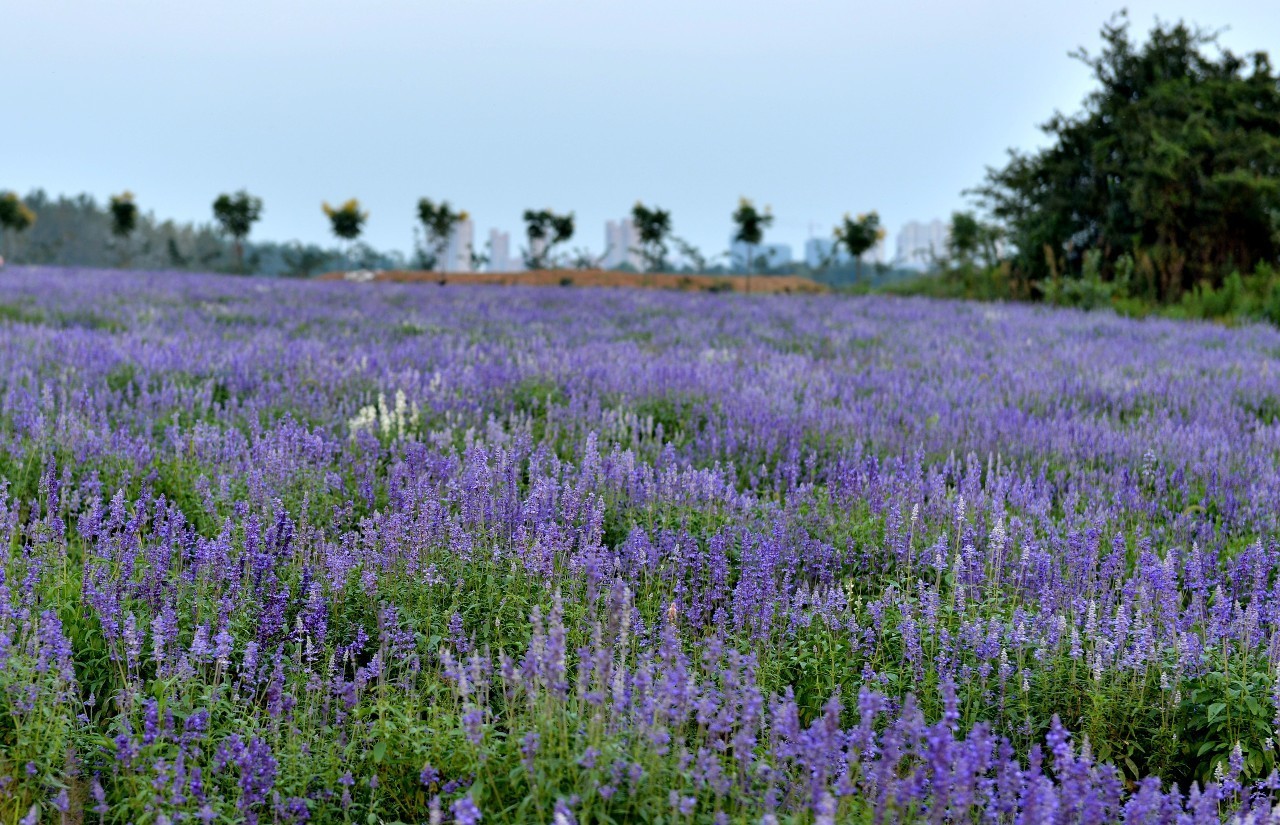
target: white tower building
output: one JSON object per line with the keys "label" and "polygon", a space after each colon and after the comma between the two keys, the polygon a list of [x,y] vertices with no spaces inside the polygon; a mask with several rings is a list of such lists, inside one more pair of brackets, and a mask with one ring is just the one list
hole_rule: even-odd
{"label": "white tower building", "polygon": [[458,273],[471,271],[471,254],[473,247],[474,227],[471,219],[466,219],[455,224],[441,260],[437,263],[442,272],[451,272]]}
{"label": "white tower building", "polygon": [[607,269],[613,269],[619,267],[625,263],[638,270],[643,268],[643,260],[639,252],[635,251],[640,245],[639,237],[633,221],[629,218],[624,218],[618,221],[607,221],[605,228],[605,254],[602,260],[602,266]]}
{"label": "white tower building", "polygon": [[805,261],[807,266],[812,269],[817,269],[825,263],[830,263],[838,265],[847,262],[848,258],[847,252],[842,247],[833,257],[834,241],[830,238],[810,238],[805,245]]}
{"label": "white tower building", "polygon": [[935,258],[945,254],[949,228],[940,220],[936,219],[928,223],[912,221],[903,226],[896,239],[896,252],[895,263],[900,266],[924,270],[931,267]]}
{"label": "white tower building", "polygon": [[489,253],[488,272],[507,272],[518,271],[521,267],[519,261],[512,258],[510,252],[510,234],[496,229],[491,229],[489,233]]}

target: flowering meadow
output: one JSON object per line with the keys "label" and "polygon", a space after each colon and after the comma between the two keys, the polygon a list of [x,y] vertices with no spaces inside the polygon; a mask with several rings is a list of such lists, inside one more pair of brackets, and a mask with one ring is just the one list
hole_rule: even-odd
{"label": "flowering meadow", "polygon": [[903,299],[292,282],[191,275],[9,268],[0,285],[0,822],[834,823],[839,822],[1197,823],[1274,820],[1280,611],[1280,332],[1041,309]]}

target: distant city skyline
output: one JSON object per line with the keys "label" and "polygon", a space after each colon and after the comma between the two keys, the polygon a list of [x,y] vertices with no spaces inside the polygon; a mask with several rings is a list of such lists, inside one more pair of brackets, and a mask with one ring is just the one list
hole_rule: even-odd
{"label": "distant city skyline", "polygon": [[[842,247],[836,250],[834,237],[816,236],[806,240],[804,262],[809,268],[816,269],[832,264],[842,266],[850,263],[851,257],[847,250]],[[861,255],[860,259],[864,264],[893,263],[885,260],[886,236]]]}
{"label": "distant city skyline", "polygon": [[[800,249],[813,236],[826,236],[844,213],[877,210],[891,232],[911,221],[945,220],[971,203],[964,193],[1011,149],[1043,146],[1038,126],[1056,111],[1076,112],[1093,84],[1088,68],[1066,55],[1078,47],[1099,50],[1098,30],[1120,6],[1117,0],[1084,0],[1071,4],[1029,4],[1008,0],[963,4],[909,0],[893,4],[852,4],[836,0],[704,0],[698,3],[591,4],[568,0],[529,4],[506,0],[439,4],[392,0],[375,4],[232,0],[204,5],[49,0],[33,4],[4,3],[8,82],[0,114],[13,128],[0,130],[0,188],[96,197],[132,190],[142,211],[180,221],[209,222],[214,197],[243,188],[262,198],[266,208],[250,239],[334,243],[319,204],[358,197],[370,216],[363,239],[375,247],[411,255],[417,198],[445,199],[471,213],[476,226],[509,232],[516,248],[524,238],[520,214],[531,207],[574,212],[579,229],[568,248],[599,244],[598,227],[624,214],[637,199],[672,212],[673,231],[712,258],[725,252],[731,213],[741,195],[771,206],[775,219],[764,241]],[[1222,44],[1239,54],[1280,45],[1280,16],[1263,0],[1141,2],[1128,2],[1133,37],[1143,41],[1157,16],[1222,29]]]}
{"label": "distant city skyline", "polygon": [[[523,255],[512,252],[511,241],[512,232],[498,227],[489,228],[485,246],[476,244],[475,221],[469,217],[455,225],[438,266],[442,272],[516,272],[525,269]],[[945,255],[949,233],[949,222],[938,218],[926,221],[909,220],[895,232],[889,232],[860,257],[864,264],[885,264],[895,267],[924,271],[932,267],[937,258]],[[800,262],[812,269],[848,264],[851,256],[842,248],[833,252],[835,241],[832,236],[814,236],[815,228],[810,226],[811,235],[803,245],[803,257],[795,259],[791,244],[765,241],[751,252],[756,261],[763,257],[771,268]],[[604,221],[603,247],[597,250],[581,245],[576,246],[594,253],[603,269],[615,269],[625,265],[636,270],[644,269],[644,261],[639,252],[640,241],[632,218]],[[746,246],[729,236],[724,251],[717,251],[708,257],[720,256],[729,267],[741,267],[746,258]],[[685,262],[677,252],[669,255],[671,264],[678,266]],[[886,251],[892,239],[895,252],[892,258],[887,258]],[[485,262],[478,266],[472,261],[481,257]]]}
{"label": "distant city skyline", "polygon": [[[495,226],[489,229],[487,243],[483,248],[475,242],[475,223],[469,216],[454,226],[437,267],[443,272],[469,272],[473,271],[512,272],[524,270],[523,256],[511,252],[511,232]],[[948,228],[945,222],[935,219],[928,222],[910,221],[901,228],[895,236],[887,235],[860,257],[864,264],[884,264],[924,270],[945,251]],[[811,237],[805,241],[803,258],[796,261],[791,244],[764,242],[751,251],[754,259],[764,258],[770,268],[800,262],[813,269],[849,263],[850,256],[842,249],[833,254],[834,237]],[[584,247],[595,254],[603,269],[614,269],[624,266],[641,271],[645,265],[639,250],[640,241],[632,218],[605,221],[603,245],[599,251]],[[747,255],[746,245],[729,237],[724,255],[729,266],[741,267]],[[887,261],[885,252],[888,237],[896,237],[896,255]],[[669,255],[671,263],[678,266],[684,262],[678,253]],[[476,266],[475,259],[483,259],[484,263]]]}

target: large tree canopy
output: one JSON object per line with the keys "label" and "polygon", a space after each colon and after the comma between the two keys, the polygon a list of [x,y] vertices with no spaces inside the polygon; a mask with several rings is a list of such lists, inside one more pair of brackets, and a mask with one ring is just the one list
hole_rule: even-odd
{"label": "large tree canopy", "polygon": [[1263,51],[1241,57],[1218,48],[1215,35],[1180,24],[1157,24],[1140,48],[1130,40],[1127,19],[1122,14],[1102,29],[1103,49],[1097,56],[1081,50],[1072,55],[1092,68],[1098,87],[1086,98],[1083,111],[1071,117],[1057,113],[1041,128],[1053,141],[1048,148],[1029,154],[1012,151],[1007,167],[989,170],[985,184],[976,190],[997,221],[1003,224],[1017,257],[1018,270],[1030,279],[1080,272],[1085,252],[1099,250],[1105,275],[1122,255],[1131,255],[1137,263],[1135,286],[1157,299],[1170,300],[1202,279],[1216,284],[1233,269],[1249,271],[1261,262],[1274,262],[1280,249],[1280,81]]}

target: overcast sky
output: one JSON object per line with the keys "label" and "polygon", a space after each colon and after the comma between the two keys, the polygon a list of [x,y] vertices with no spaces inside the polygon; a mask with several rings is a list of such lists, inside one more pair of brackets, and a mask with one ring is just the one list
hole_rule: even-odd
{"label": "overcast sky", "polygon": [[[741,194],[772,206],[777,221],[765,239],[800,246],[812,233],[827,235],[842,213],[877,209],[892,235],[906,220],[945,217],[967,203],[961,191],[981,180],[985,165],[1001,163],[1007,148],[1040,145],[1039,124],[1056,109],[1074,111],[1091,85],[1087,69],[1066,56],[1077,45],[1097,50],[1099,28],[1118,7],[1118,1],[971,0],[960,2],[817,0],[524,0],[290,0],[80,0],[0,1],[6,74],[0,104],[0,189],[88,192],[101,199],[127,187],[156,216],[207,222],[215,195],[245,187],[266,201],[254,238],[330,242],[319,203],[357,196],[372,214],[364,237],[377,247],[409,250],[417,198],[446,198],[472,213],[479,243],[495,225],[519,233],[521,211],[532,206],[576,211],[579,230],[571,245],[603,249],[603,221],[625,215],[637,198],[672,210],[675,231],[713,254],[726,249],[730,214]],[[1129,3],[1134,30],[1144,35],[1156,17],[1227,29],[1221,40],[1235,51],[1280,49],[1280,19],[1273,0],[1199,2]]]}

